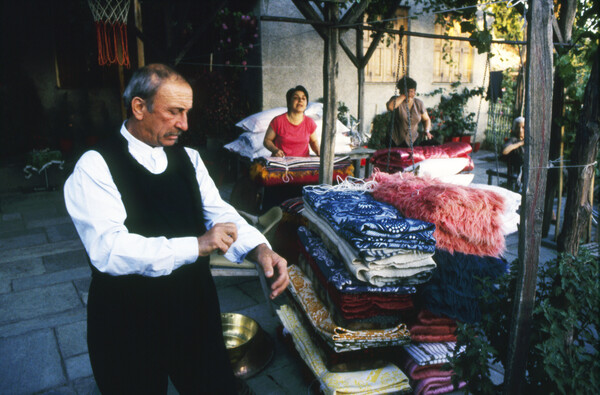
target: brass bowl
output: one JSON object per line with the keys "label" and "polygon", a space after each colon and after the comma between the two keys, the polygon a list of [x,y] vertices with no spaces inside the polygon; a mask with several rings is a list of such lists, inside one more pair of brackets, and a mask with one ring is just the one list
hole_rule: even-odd
{"label": "brass bowl", "polygon": [[231,364],[234,364],[243,358],[255,338],[259,328],[259,326],[257,322],[251,318],[237,313],[222,313],[221,315],[223,331],[223,336]]}

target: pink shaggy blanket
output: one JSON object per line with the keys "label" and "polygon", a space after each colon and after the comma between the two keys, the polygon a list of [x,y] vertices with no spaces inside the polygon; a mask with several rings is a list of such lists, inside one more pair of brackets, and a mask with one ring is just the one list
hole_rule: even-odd
{"label": "pink shaggy blanket", "polygon": [[391,174],[376,172],[370,177],[378,182],[372,193],[375,199],[394,205],[405,217],[427,221],[436,224],[434,235],[438,247],[452,253],[456,251],[466,254],[499,257],[505,249],[505,241],[502,229],[502,215],[504,208],[504,199],[496,192],[445,183],[435,179],[415,176],[410,173],[399,173]]}
{"label": "pink shaggy blanket", "polygon": [[394,147],[390,149],[382,149],[375,152],[370,159],[374,167],[390,172],[402,171],[406,168],[413,165],[413,159],[415,164],[426,159],[455,158],[465,157],[469,159],[471,163],[462,171],[467,171],[472,170],[474,166],[472,160],[469,155],[472,151],[472,147],[469,143],[461,142],[451,142],[433,146],[415,146],[412,151],[410,148]]}

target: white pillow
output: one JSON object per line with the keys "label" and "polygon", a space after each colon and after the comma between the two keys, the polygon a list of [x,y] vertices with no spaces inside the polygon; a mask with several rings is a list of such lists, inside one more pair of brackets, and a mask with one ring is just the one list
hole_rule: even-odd
{"label": "white pillow", "polygon": [[[418,176],[429,176],[433,178],[436,178],[455,175],[459,173],[469,165],[469,158],[436,158],[434,159],[426,159],[415,164],[416,169],[415,174]],[[405,169],[406,172],[412,170],[412,167]]]}
{"label": "white pillow", "polygon": [[261,133],[245,132],[232,142],[225,145],[224,148],[230,151],[251,159],[255,159],[261,157],[267,157],[271,156],[271,152],[264,147],[263,143],[265,132]]}
{"label": "white pillow", "polygon": [[[347,133],[350,129],[344,125],[340,120],[336,120],[336,130],[334,152],[336,154],[343,154],[347,153],[352,150],[351,144],[351,140]],[[321,143],[322,129],[322,124],[323,122],[321,118],[320,120],[315,120],[317,127],[315,131],[317,134],[317,140],[319,147]],[[311,147],[310,152],[314,153]]]}
{"label": "white pillow", "polygon": [[459,174],[451,175],[447,176],[437,177],[437,179],[443,182],[462,186],[469,186],[473,180],[475,175],[476,174],[470,173],[472,174]]}
{"label": "white pillow", "polygon": [[286,112],[288,108],[284,107],[278,107],[272,109],[266,110],[252,115],[244,119],[235,125],[247,131],[255,133],[265,133],[269,125],[273,118]]}

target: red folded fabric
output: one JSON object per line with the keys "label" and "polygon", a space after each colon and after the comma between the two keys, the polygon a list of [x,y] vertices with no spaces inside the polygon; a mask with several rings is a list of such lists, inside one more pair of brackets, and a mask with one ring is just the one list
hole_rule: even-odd
{"label": "red folded fabric", "polygon": [[[419,381],[416,383],[414,393],[416,395],[429,395],[442,394],[451,392],[456,390],[452,384],[451,378],[447,377],[431,377]],[[457,389],[463,388],[467,383],[463,381],[460,381]]]}
{"label": "red folded fabric", "polygon": [[455,251],[470,255],[499,257],[505,248],[505,240],[502,228],[503,214],[505,203],[502,196],[492,191],[445,183],[435,179],[424,177],[417,177],[409,173],[400,173],[390,174],[379,172],[372,175],[371,179],[377,182],[372,193],[375,200],[391,204],[407,217],[434,223],[436,227],[434,234],[438,247],[451,253]]}
{"label": "red folded fabric", "polygon": [[417,318],[419,322],[425,325],[448,325],[456,327],[456,320],[448,317],[436,315],[428,310],[424,309],[419,311]]}
{"label": "red folded fabric", "polygon": [[456,341],[456,337],[455,332],[457,328],[457,324],[455,320],[447,317],[437,316],[427,310],[420,310],[415,320],[411,322],[407,323],[407,325],[411,334],[411,340],[415,342],[425,342],[429,343],[438,342],[449,342]]}
{"label": "red folded fabric", "polygon": [[[426,159],[455,158],[463,157],[471,159],[468,155],[472,152],[472,148],[469,143],[459,142],[451,142],[435,146],[413,147],[413,151],[409,148],[398,148],[384,149],[376,151],[370,159],[374,166],[388,172],[402,171],[406,168],[413,165],[413,157],[415,164]],[[472,170],[474,167],[472,159],[464,171]],[[388,170],[388,159],[389,157],[389,168]]]}
{"label": "red folded fabric", "polygon": [[426,378],[435,377],[450,377],[455,373],[451,370],[440,370],[444,364],[439,364],[420,366],[410,357],[407,355],[403,361],[402,371],[411,379],[414,380],[422,380]]}

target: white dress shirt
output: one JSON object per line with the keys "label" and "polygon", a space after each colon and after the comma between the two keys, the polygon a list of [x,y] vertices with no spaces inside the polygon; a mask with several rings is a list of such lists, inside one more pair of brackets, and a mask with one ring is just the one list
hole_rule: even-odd
{"label": "white dress shirt", "polygon": [[[167,239],[166,237],[145,237],[128,231],[124,224],[127,214],[119,193],[104,159],[97,151],[90,150],[82,155],[64,186],[64,195],[67,210],[71,217],[92,263],[99,271],[114,275],[137,274],[153,277],[167,275],[184,264],[195,262],[199,256],[197,235]],[[185,148],[196,171],[196,175],[202,199],[206,229],[210,229],[217,223],[232,222],[236,224],[238,231],[238,237],[224,256],[232,262],[241,262],[249,251],[262,243],[268,243],[264,236],[241,217],[233,207],[221,199],[219,192],[209,174],[197,151],[189,148]],[[152,147],[131,136],[123,123],[120,132],[127,141],[130,154],[142,165],[153,174],[159,174],[165,171],[167,166],[167,157],[162,147]]]}

